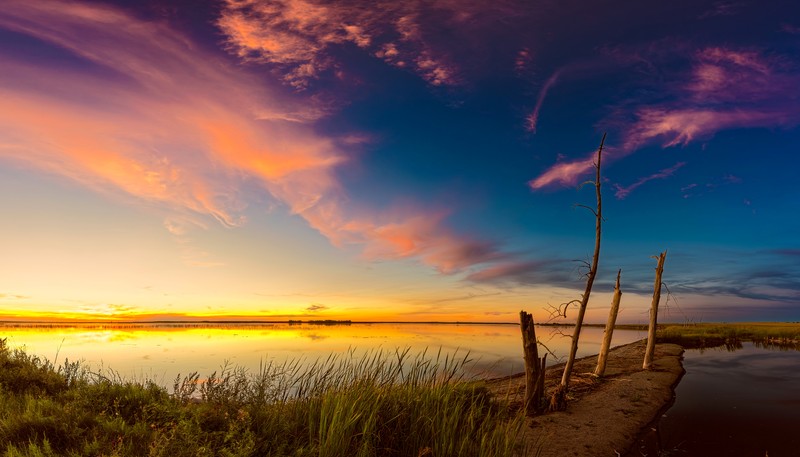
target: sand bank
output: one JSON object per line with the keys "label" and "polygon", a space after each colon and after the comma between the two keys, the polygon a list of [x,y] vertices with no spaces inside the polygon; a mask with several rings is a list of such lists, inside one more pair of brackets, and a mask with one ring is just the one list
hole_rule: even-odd
{"label": "sand bank", "polygon": [[[550,413],[527,420],[522,437],[528,448],[528,455],[546,457],[564,457],[568,456],[595,457],[624,455],[635,442],[643,428],[651,424],[673,401],[674,389],[684,372],[681,362],[683,349],[676,344],[658,344],[655,349],[653,369],[645,371],[642,367],[645,345],[644,340],[615,348],[610,351],[605,376],[599,379],[591,374],[596,365],[597,355],[577,360],[574,366],[567,411]],[[498,395],[510,395],[514,398],[521,398],[524,387],[524,374],[490,381],[490,388]],[[563,365],[557,365],[548,369],[546,377],[549,392],[560,382]]]}

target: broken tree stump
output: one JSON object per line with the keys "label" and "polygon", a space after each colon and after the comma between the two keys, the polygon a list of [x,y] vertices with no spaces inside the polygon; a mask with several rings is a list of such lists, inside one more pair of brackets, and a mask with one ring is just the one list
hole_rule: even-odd
{"label": "broken tree stump", "polygon": [[650,320],[647,343],[643,365],[643,369],[650,369],[652,364],[656,336],[657,322],[657,315],[661,292],[663,268],[667,252],[666,250],[657,257],[658,260],[654,285],[654,290],[650,313]]}
{"label": "broken tree stump", "polygon": [[541,359],[538,354],[538,342],[536,337],[533,316],[525,311],[520,311],[520,320],[523,344],[526,381],[525,386],[524,407],[527,415],[532,416],[543,412],[544,385],[547,353]]}
{"label": "broken tree stump", "polygon": [[607,361],[607,357],[610,347],[621,298],[620,278],[621,270],[618,270],[611,308],[609,312],[608,320],[605,328],[604,335],[600,351],[598,357],[598,362],[594,374],[598,376],[603,376]]}

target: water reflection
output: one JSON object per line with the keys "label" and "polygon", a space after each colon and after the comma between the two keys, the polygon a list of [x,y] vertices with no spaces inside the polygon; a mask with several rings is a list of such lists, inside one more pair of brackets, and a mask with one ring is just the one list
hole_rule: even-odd
{"label": "water reflection", "polygon": [[797,426],[800,422],[800,352],[773,348],[768,345],[747,342],[738,344],[738,350],[732,345],[724,348],[700,350],[687,350],[684,355],[685,374],[676,389],[676,400],[641,444],[633,450],[630,456],[651,455],[713,455],[738,456],[797,456],[800,448],[800,437],[797,433]]}
{"label": "water reflection", "polygon": [[[226,362],[255,372],[263,363],[282,363],[288,360],[299,359],[308,364],[333,354],[342,354],[352,350],[356,357],[375,350],[393,351],[397,348],[409,348],[412,353],[441,351],[446,354],[470,354],[469,376],[502,376],[523,371],[521,340],[518,325],[487,324],[353,324],[348,326],[296,324],[257,324],[215,325],[187,323],[172,324],[96,324],[80,326],[42,325],[23,326],[8,324],[0,327],[2,335],[12,347],[25,347],[27,351],[57,362],[83,360],[93,370],[111,369],[122,378],[140,380],[148,379],[169,387],[176,376],[196,372],[204,376],[218,370]],[[569,338],[554,328],[544,327],[538,330],[539,336],[557,356],[568,352]],[[585,328],[582,333],[578,356],[597,354],[602,337],[602,328]],[[644,337],[640,332],[616,330],[614,334],[614,346],[634,341]],[[557,358],[551,357],[549,363],[558,363]]]}

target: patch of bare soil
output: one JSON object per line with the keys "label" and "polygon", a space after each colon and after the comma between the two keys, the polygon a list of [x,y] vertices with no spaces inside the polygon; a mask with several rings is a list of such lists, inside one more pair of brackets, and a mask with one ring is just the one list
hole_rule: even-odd
{"label": "patch of bare soil", "polygon": [[[569,403],[567,411],[549,413],[528,419],[520,438],[524,443],[527,456],[587,457],[616,456],[625,455],[643,429],[653,422],[673,401],[674,389],[684,372],[681,362],[683,347],[673,344],[656,344],[652,370],[642,370],[645,347],[645,340],[611,349],[609,353],[605,376],[599,379],[592,374],[597,362],[597,355],[575,361],[568,397]],[[489,381],[489,387],[495,395],[511,398],[512,404],[520,408],[524,391],[524,373]],[[546,392],[552,392],[559,383],[563,369],[563,364],[548,368],[546,375]]]}

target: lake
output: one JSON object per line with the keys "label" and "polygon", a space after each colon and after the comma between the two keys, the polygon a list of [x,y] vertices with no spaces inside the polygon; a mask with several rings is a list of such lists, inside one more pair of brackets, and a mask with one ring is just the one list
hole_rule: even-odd
{"label": "lake", "polygon": [[[471,360],[466,375],[496,377],[524,371],[520,330],[517,324],[355,324],[350,325],[276,324],[227,324],[215,325],[183,323],[179,324],[33,325],[5,324],[0,331],[11,347],[23,347],[27,352],[41,356],[60,364],[66,359],[73,361],[82,360],[93,371],[112,371],[127,380],[151,380],[170,388],[176,376],[197,372],[202,378],[217,370],[226,362],[256,372],[262,363],[299,359],[308,364],[333,354],[346,355],[351,350],[356,356],[371,351],[394,352],[396,348],[410,348],[412,355],[427,350],[427,355],[432,358],[440,349],[445,354],[463,357],[468,353]],[[572,327],[537,327],[537,336],[555,354],[563,359],[568,353],[570,337],[561,332],[572,332]],[[599,351],[603,328],[585,327],[582,331],[578,356],[595,354]],[[615,330],[613,346],[629,343],[647,336],[644,332],[629,330]],[[558,363],[557,357],[548,356],[548,364]]]}
{"label": "lake", "polygon": [[677,387],[675,401],[655,426],[653,431],[643,436],[644,441],[628,455],[712,455],[739,456],[776,457],[800,455],[800,434],[797,429],[800,424],[800,351],[763,348],[750,343],[743,343],[740,349],[727,349],[685,350],[684,365],[686,373]]}

